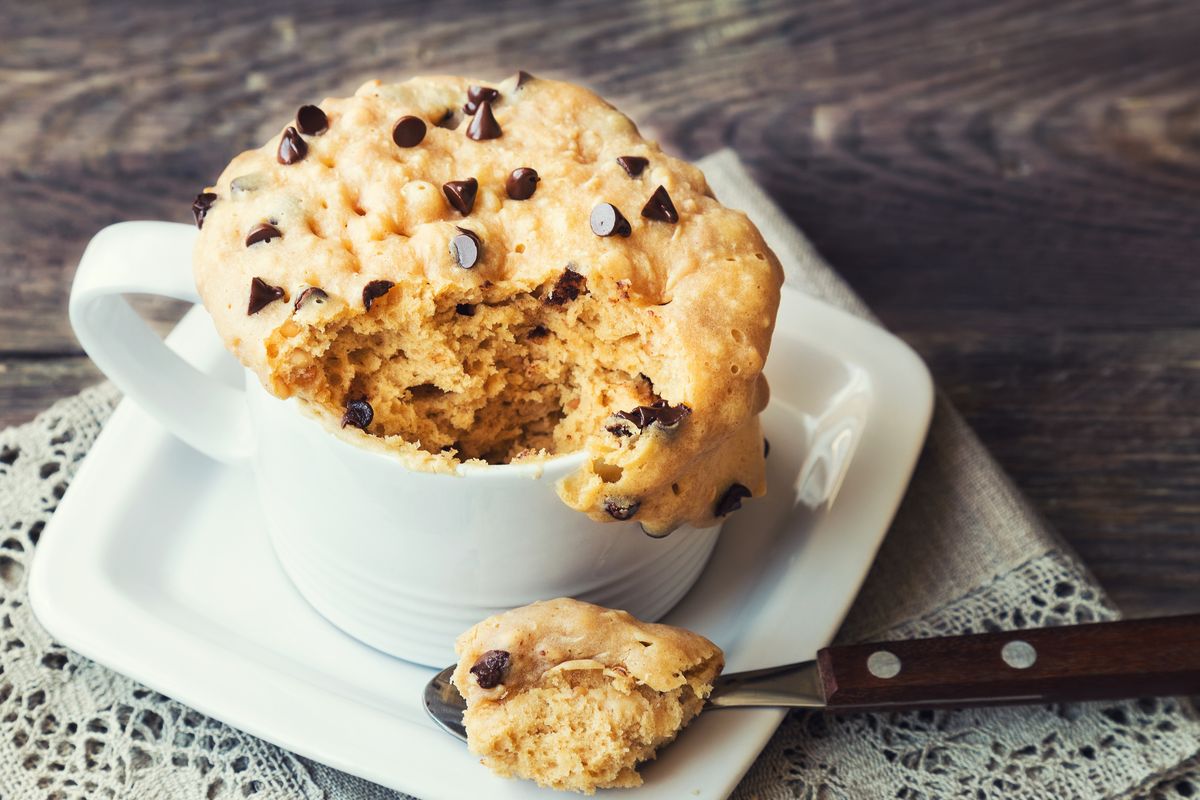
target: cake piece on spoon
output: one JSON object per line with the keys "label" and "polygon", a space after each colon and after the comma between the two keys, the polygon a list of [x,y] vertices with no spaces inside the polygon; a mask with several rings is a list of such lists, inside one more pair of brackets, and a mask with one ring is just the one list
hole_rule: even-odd
{"label": "cake piece on spoon", "polygon": [[490,617],[460,636],[455,646],[459,661],[452,680],[468,704],[464,717],[469,747],[490,769],[503,776],[531,779],[543,786],[592,794],[596,788],[634,787],[642,784],[637,765],[651,758],[700,712],[724,663],[723,651],[704,637],[681,628],[639,621],[627,613],[567,598],[536,603]]}

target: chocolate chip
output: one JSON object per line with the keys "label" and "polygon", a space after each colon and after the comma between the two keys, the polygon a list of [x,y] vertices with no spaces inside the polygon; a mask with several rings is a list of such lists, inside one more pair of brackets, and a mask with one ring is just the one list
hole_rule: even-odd
{"label": "chocolate chip", "polygon": [[328,128],[328,120],[326,114],[317,105],[304,105],[299,108],[296,115],[297,127],[302,134],[314,136],[324,133]]}
{"label": "chocolate chip", "polygon": [[560,276],[551,290],[544,298],[544,302],[549,305],[561,306],[578,298],[581,293],[587,294],[586,277],[580,273],[568,268]]}
{"label": "chocolate chip", "polygon": [[481,256],[482,244],[477,234],[472,231],[456,226],[459,233],[451,239],[449,246],[450,253],[458,265],[465,269],[471,269],[477,264]]}
{"label": "chocolate chip", "polygon": [[449,181],[443,184],[442,189],[451,206],[464,216],[469,215],[473,207],[477,195],[478,183],[474,177],[458,181]]}
{"label": "chocolate chip", "polygon": [[459,121],[456,114],[455,109],[451,108],[446,110],[443,114],[442,117],[437,120],[436,126],[441,128],[452,129],[456,128]]}
{"label": "chocolate chip", "polygon": [[[666,430],[671,430],[678,426],[682,420],[692,413],[690,407],[682,403],[676,406],[671,406],[665,401],[659,401],[650,406],[639,406],[632,410],[617,412],[614,416],[631,423],[638,429],[644,429],[651,425],[657,425]],[[621,429],[625,427],[620,423],[609,425],[606,429],[618,436],[629,435],[627,430],[622,432],[613,428]]]}
{"label": "chocolate chip", "polygon": [[284,295],[284,291],[281,287],[270,285],[258,277],[254,277],[250,283],[249,300],[247,310],[247,315],[254,315],[271,303],[281,299]]}
{"label": "chocolate chip", "polygon": [[633,435],[638,429],[633,423],[623,418],[618,418],[615,414],[605,426],[605,430],[614,435],[621,438]]}
{"label": "chocolate chip", "polygon": [[484,689],[490,689],[502,684],[511,665],[511,656],[508,651],[500,650],[489,650],[481,655],[469,671],[476,679],[479,686]]}
{"label": "chocolate chip", "polygon": [[665,187],[660,185],[651,196],[641,211],[641,215],[648,219],[666,222],[674,224],[678,222],[679,216]]}
{"label": "chocolate chip", "polygon": [[364,287],[362,293],[364,308],[368,310],[370,309],[374,301],[383,296],[394,287],[394,283],[386,280],[374,280],[367,283]]}
{"label": "chocolate chip", "polygon": [[470,86],[468,90],[468,100],[463,107],[464,112],[469,115],[473,115],[477,112],[479,104],[483,102],[491,103],[499,97],[499,91],[493,88],[480,86]]}
{"label": "chocolate chip", "polygon": [[726,491],[717,502],[714,512],[714,515],[718,517],[724,517],[733,511],[741,508],[741,501],[752,496],[752,492],[745,486],[739,483],[733,483]]}
{"label": "chocolate chip", "polygon": [[618,498],[606,498],[603,507],[606,513],[617,520],[623,521],[631,519],[637,512],[640,507],[640,502],[627,500]]}
{"label": "chocolate chip", "polygon": [[764,458],[768,457],[770,449],[770,445],[768,440],[764,436],[763,443],[763,454]]}
{"label": "chocolate chip", "polygon": [[474,317],[476,310],[475,304],[463,303],[458,303],[455,308],[457,314],[468,317]]}
{"label": "chocolate chip", "polygon": [[308,287],[299,294],[294,303],[294,309],[298,311],[305,306],[311,301],[321,305],[328,297],[328,294],[323,290],[317,287]]}
{"label": "chocolate chip", "polygon": [[203,223],[206,215],[217,198],[217,194],[209,192],[202,192],[197,195],[192,205],[192,209],[197,229],[202,228]]}
{"label": "chocolate chip", "polygon": [[600,203],[592,209],[589,220],[591,229],[597,236],[605,237],[615,235],[626,237],[631,235],[631,225],[616,207],[608,203]]}
{"label": "chocolate chip", "polygon": [[426,122],[416,116],[406,115],[398,119],[393,128],[392,135],[395,144],[403,148],[409,148],[414,147],[422,141],[426,133]]}
{"label": "chocolate chip", "polygon": [[506,193],[509,198],[515,200],[526,200],[533,195],[540,180],[538,174],[533,168],[522,167],[512,171],[506,182]]}
{"label": "chocolate chip", "polygon": [[533,327],[527,334],[528,338],[535,340],[540,340],[546,338],[549,334],[549,330],[544,326],[539,324]]}
{"label": "chocolate chip", "polygon": [[623,168],[630,177],[639,177],[649,163],[648,158],[635,156],[621,156],[616,159],[617,163]]}
{"label": "chocolate chip", "polygon": [[273,225],[268,223],[261,223],[249,231],[245,240],[245,245],[248,247],[261,242],[267,242],[273,239],[282,237],[281,231]]}
{"label": "chocolate chip", "polygon": [[309,148],[295,128],[288,126],[281,138],[277,152],[277,160],[282,164],[288,165],[296,163],[304,159]]}
{"label": "chocolate chip", "polygon": [[373,420],[373,409],[370,404],[365,398],[360,397],[347,400],[344,413],[341,422],[341,427],[353,426],[361,430],[366,430]]}
{"label": "chocolate chip", "polygon": [[501,137],[502,131],[492,111],[490,102],[483,100],[478,104],[478,108],[473,117],[466,131],[466,135],[473,140],[480,141],[493,139]]}
{"label": "chocolate chip", "polygon": [[518,71],[515,86],[515,90],[521,90],[521,88],[536,78],[534,76],[523,70]]}

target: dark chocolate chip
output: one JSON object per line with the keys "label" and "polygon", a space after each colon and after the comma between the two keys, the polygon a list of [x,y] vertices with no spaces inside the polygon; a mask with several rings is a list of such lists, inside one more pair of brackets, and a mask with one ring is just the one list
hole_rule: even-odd
{"label": "dark chocolate chip", "polygon": [[321,304],[328,298],[328,294],[323,290],[317,287],[308,287],[301,292],[297,297],[294,303],[294,309],[298,311],[310,302]]}
{"label": "dark chocolate chip", "polygon": [[471,269],[477,264],[481,256],[482,246],[481,241],[477,234],[470,230],[457,226],[459,233],[450,240],[449,250],[456,263],[464,269]]}
{"label": "dark chocolate chip", "polygon": [[515,85],[515,90],[520,90],[528,83],[535,79],[535,76],[521,69],[517,74],[517,79]]}
{"label": "dark chocolate chip", "polygon": [[648,219],[666,222],[674,224],[678,222],[679,216],[671,199],[664,186],[660,185],[651,196],[641,211],[641,215]]}
{"label": "dark chocolate chip", "polygon": [[282,237],[281,231],[273,225],[268,223],[261,223],[250,230],[245,240],[245,245],[248,247],[261,242],[267,242],[273,239]]}
{"label": "dark chocolate chip", "polygon": [[544,302],[549,305],[561,306],[578,298],[581,293],[587,294],[586,277],[580,273],[568,268],[560,276],[551,290],[544,298]]}
{"label": "dark chocolate chip", "polygon": [[326,114],[317,105],[304,105],[299,108],[296,115],[297,128],[302,134],[313,136],[320,135],[328,129],[328,120]]}
{"label": "dark chocolate chip", "polygon": [[589,219],[591,230],[598,236],[605,237],[614,235],[629,237],[631,233],[631,225],[616,207],[608,203],[600,203],[593,208]]}
{"label": "dark chocolate chip", "polygon": [[304,159],[309,148],[295,128],[288,126],[281,138],[277,152],[277,160],[282,164],[288,165],[296,163]]}
{"label": "dark chocolate chip", "polygon": [[718,517],[724,517],[733,511],[741,508],[741,501],[752,496],[752,492],[745,486],[739,483],[733,483],[726,491],[717,502],[714,512],[714,515]]}
{"label": "dark chocolate chip", "polygon": [[535,340],[540,340],[546,338],[549,334],[549,330],[544,326],[539,324],[533,327],[528,333],[528,338]]}
{"label": "dark chocolate chip", "polygon": [[480,141],[498,138],[502,136],[502,131],[492,111],[490,102],[483,100],[478,104],[478,108],[473,117],[466,131],[466,135],[473,140]]}
{"label": "dark chocolate chip", "polygon": [[468,90],[468,100],[463,107],[464,112],[469,115],[474,115],[478,109],[479,103],[484,102],[491,103],[499,97],[499,91],[491,87],[475,86],[470,86]]}
{"label": "dark chocolate chip", "polygon": [[609,419],[612,420],[605,425],[605,430],[618,437],[627,437],[632,435],[639,429],[631,422],[623,418],[618,418],[614,415]]}
{"label": "dark chocolate chip", "polygon": [[511,656],[508,651],[500,650],[489,650],[481,655],[469,671],[476,679],[479,686],[484,689],[490,689],[502,684],[511,665]]}
{"label": "dark chocolate chip", "polygon": [[[682,403],[676,406],[671,406],[665,401],[659,401],[650,406],[639,406],[631,411],[618,411],[614,416],[632,423],[637,429],[644,429],[651,425],[657,425],[663,429],[670,430],[678,426],[683,419],[690,415],[691,411],[690,407]],[[628,433],[620,433],[612,428],[619,427],[620,423],[606,428],[617,435],[628,435]]]}
{"label": "dark chocolate chip", "polygon": [[392,135],[395,144],[403,148],[415,147],[423,140],[427,129],[425,121],[418,117],[407,115],[398,119],[393,128]]}
{"label": "dark chocolate chip", "polygon": [[640,507],[640,502],[627,500],[618,498],[606,498],[603,505],[605,512],[615,519],[622,521],[629,520],[636,514]]}
{"label": "dark chocolate chip", "polygon": [[478,181],[473,177],[465,180],[449,181],[443,184],[442,188],[447,200],[454,209],[464,216],[469,215],[474,205],[478,189]]}
{"label": "dark chocolate chip", "polygon": [[341,422],[341,428],[352,426],[361,430],[366,430],[373,420],[373,409],[370,404],[365,398],[360,397],[347,400],[344,413]]}
{"label": "dark chocolate chip", "polygon": [[197,229],[202,228],[203,223],[206,215],[217,198],[217,194],[210,192],[202,192],[197,195],[192,205],[192,209]]}
{"label": "dark chocolate chip", "polygon": [[764,458],[768,457],[770,449],[770,445],[768,440],[764,436],[763,443],[763,454]]}
{"label": "dark chocolate chip", "polygon": [[649,163],[648,158],[636,156],[621,156],[616,159],[617,163],[625,170],[630,177],[639,177]]}
{"label": "dark chocolate chip", "polygon": [[476,312],[476,308],[474,304],[464,303],[458,303],[455,308],[457,314],[468,317],[473,317]]}
{"label": "dark chocolate chip", "polygon": [[394,287],[394,283],[386,280],[373,280],[366,284],[363,289],[362,294],[364,308],[368,310],[370,309],[374,301],[383,296]]}
{"label": "dark chocolate chip", "polygon": [[284,295],[283,288],[269,284],[255,276],[250,283],[249,300],[247,310],[247,315],[254,315],[271,303],[281,299]]}
{"label": "dark chocolate chip", "polygon": [[509,198],[515,200],[526,200],[533,195],[540,180],[538,174],[533,168],[522,167],[512,171],[506,182],[506,193]]}

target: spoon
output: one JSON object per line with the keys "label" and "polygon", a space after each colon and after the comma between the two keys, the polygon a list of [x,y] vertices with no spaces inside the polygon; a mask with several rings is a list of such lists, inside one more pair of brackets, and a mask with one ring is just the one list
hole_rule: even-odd
{"label": "spoon", "polygon": [[[1041,703],[1200,694],[1200,614],[1184,616],[948,637],[828,647],[818,652],[816,660],[719,676],[704,709],[746,707],[812,708],[833,711],[855,711]],[[465,702],[451,681],[454,665],[434,675],[424,689],[424,708],[442,729],[466,742],[463,720]]]}

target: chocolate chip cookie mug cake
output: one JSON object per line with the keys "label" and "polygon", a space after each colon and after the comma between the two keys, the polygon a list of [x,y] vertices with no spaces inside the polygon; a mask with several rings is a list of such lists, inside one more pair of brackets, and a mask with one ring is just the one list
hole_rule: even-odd
{"label": "chocolate chip cookie mug cake", "polygon": [[[310,604],[345,631],[387,653],[432,665],[450,662],[455,635],[486,616],[540,599],[573,595],[655,621],[678,601],[701,574],[726,516],[767,490],[760,414],[769,399],[763,372],[780,294],[780,265],[748,218],[717,203],[699,170],[643,139],[631,121],[585,88],[520,74],[494,85],[453,77],[418,78],[392,86],[370,81],[352,96],[303,106],[264,147],[240,154],[192,204],[197,228],[161,222],[124,222],[97,233],[80,263],[71,298],[71,320],[89,356],[148,414],[203,454],[253,465],[255,513],[291,581]],[[245,367],[244,389],[194,370],[148,331],[121,296],[132,291],[202,301],[222,342]],[[204,317],[192,314],[182,330],[217,363],[223,356]]]}
{"label": "chocolate chip cookie mug cake", "polygon": [[665,535],[680,525],[712,526],[747,498],[765,493],[764,440],[758,417],[769,397],[762,371],[777,309],[782,270],[745,214],[725,208],[714,198],[700,171],[644,140],[629,119],[586,88],[521,74],[495,85],[453,77],[416,78],[396,85],[370,81],[352,96],[304,106],[266,146],[240,154],[196,200],[196,285],[225,343],[274,396],[291,397],[355,444],[384,447],[414,469],[451,472],[461,463],[513,464],[584,451],[589,457],[556,487],[563,502],[599,521],[636,521],[651,535]]}

